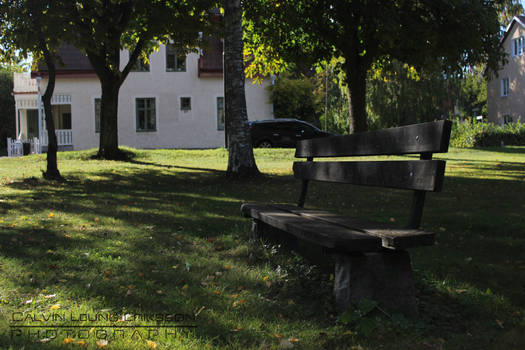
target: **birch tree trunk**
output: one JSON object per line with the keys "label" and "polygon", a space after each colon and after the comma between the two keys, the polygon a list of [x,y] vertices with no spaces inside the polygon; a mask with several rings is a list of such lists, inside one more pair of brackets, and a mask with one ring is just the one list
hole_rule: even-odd
{"label": "birch tree trunk", "polygon": [[237,178],[248,178],[257,176],[260,174],[255,162],[248,122],[245,92],[245,81],[243,55],[242,26],[242,13],[241,0],[224,0],[224,17],[225,27],[224,50],[224,77],[226,137],[229,154],[228,161],[227,176]]}

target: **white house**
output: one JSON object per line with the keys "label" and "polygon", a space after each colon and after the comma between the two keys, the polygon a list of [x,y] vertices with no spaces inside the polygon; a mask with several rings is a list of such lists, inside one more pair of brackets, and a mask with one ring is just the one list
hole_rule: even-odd
{"label": "white house", "polygon": [[508,55],[508,61],[487,84],[487,104],[488,120],[493,123],[502,125],[519,121],[525,123],[525,97],[524,93],[525,89],[525,16],[515,16],[507,27],[501,43],[505,51]]}
{"label": "white house", "polygon": [[[172,47],[162,45],[159,50],[151,55],[149,65],[139,64],[128,76],[120,90],[118,119],[119,135],[119,144],[139,148],[211,148],[224,146],[224,99],[222,45],[221,41],[214,41],[209,50],[200,53],[180,54]],[[60,150],[78,150],[98,147],[99,139],[101,90],[99,81],[87,58],[72,46],[66,45],[58,51],[64,65],[57,67],[56,84],[52,101],[54,118]],[[30,73],[14,73],[14,93],[16,105],[16,132],[22,140],[34,140],[39,137],[38,109],[39,103],[38,84],[43,94],[47,81],[47,71],[42,70]],[[273,107],[269,100],[268,86],[270,82],[267,78],[262,85],[246,80],[246,97],[249,120],[256,120],[273,118]],[[129,52],[121,51],[121,68],[129,61]],[[41,140],[44,147],[47,143],[47,132],[42,121]],[[10,154],[21,150],[11,141]],[[41,77],[41,82],[37,83],[37,77]]]}

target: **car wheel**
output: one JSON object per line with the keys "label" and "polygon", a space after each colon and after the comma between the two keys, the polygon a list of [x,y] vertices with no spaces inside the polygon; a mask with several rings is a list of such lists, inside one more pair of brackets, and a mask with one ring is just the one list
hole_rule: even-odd
{"label": "car wheel", "polygon": [[272,145],[270,141],[264,140],[262,141],[260,141],[257,145],[257,147],[262,148],[272,148]]}

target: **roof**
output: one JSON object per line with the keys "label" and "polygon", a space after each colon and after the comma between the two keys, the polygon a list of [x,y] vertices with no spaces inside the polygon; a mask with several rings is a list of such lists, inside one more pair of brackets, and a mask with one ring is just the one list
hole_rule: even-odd
{"label": "roof", "polygon": [[523,15],[519,15],[521,16],[515,16],[506,28],[505,32],[501,41],[502,42],[504,42],[509,34],[514,24],[518,24],[525,28],[525,16]]}
{"label": "roof", "polygon": [[[72,45],[70,44],[64,44],[59,48],[57,53],[60,59],[57,63],[56,70],[56,74],[94,74],[95,72],[86,55]],[[39,63],[36,71],[32,71],[32,76],[42,75],[46,75],[48,71],[47,65]]]}

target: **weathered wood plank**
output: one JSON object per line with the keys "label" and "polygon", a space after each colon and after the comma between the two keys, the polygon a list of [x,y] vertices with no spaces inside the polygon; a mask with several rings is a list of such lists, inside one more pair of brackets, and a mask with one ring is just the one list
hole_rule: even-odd
{"label": "weathered wood plank", "polygon": [[242,205],[241,210],[244,216],[248,216],[261,221],[276,228],[287,232],[301,239],[314,243],[323,247],[340,251],[352,252],[357,251],[376,251],[381,249],[381,239],[364,233],[358,230],[344,227],[312,218],[303,217],[294,213],[270,206],[258,204],[251,204],[247,203]]}
{"label": "weathered wood plank", "polygon": [[351,217],[342,216],[324,211],[300,208],[287,205],[273,204],[272,206],[282,210],[288,211],[300,216],[312,218],[318,220],[324,221],[362,232],[382,239],[382,247],[399,250],[406,249],[412,247],[433,245],[435,241],[435,233],[409,228],[405,229],[401,228],[394,228],[387,224],[373,222]]}
{"label": "weathered wood plank", "polygon": [[349,135],[305,140],[298,142],[295,155],[297,158],[318,157],[356,156],[379,155],[411,154],[428,152],[433,153],[440,153],[447,152],[450,137],[451,125],[451,121],[437,121],[374,131],[353,134]]}
{"label": "weathered wood plank", "polygon": [[422,160],[418,161],[374,161],[352,162],[294,162],[293,166],[294,176],[299,179],[306,180],[312,180],[353,184],[371,186],[375,186],[426,191],[440,191],[442,186],[444,175],[446,162],[439,160]]}

